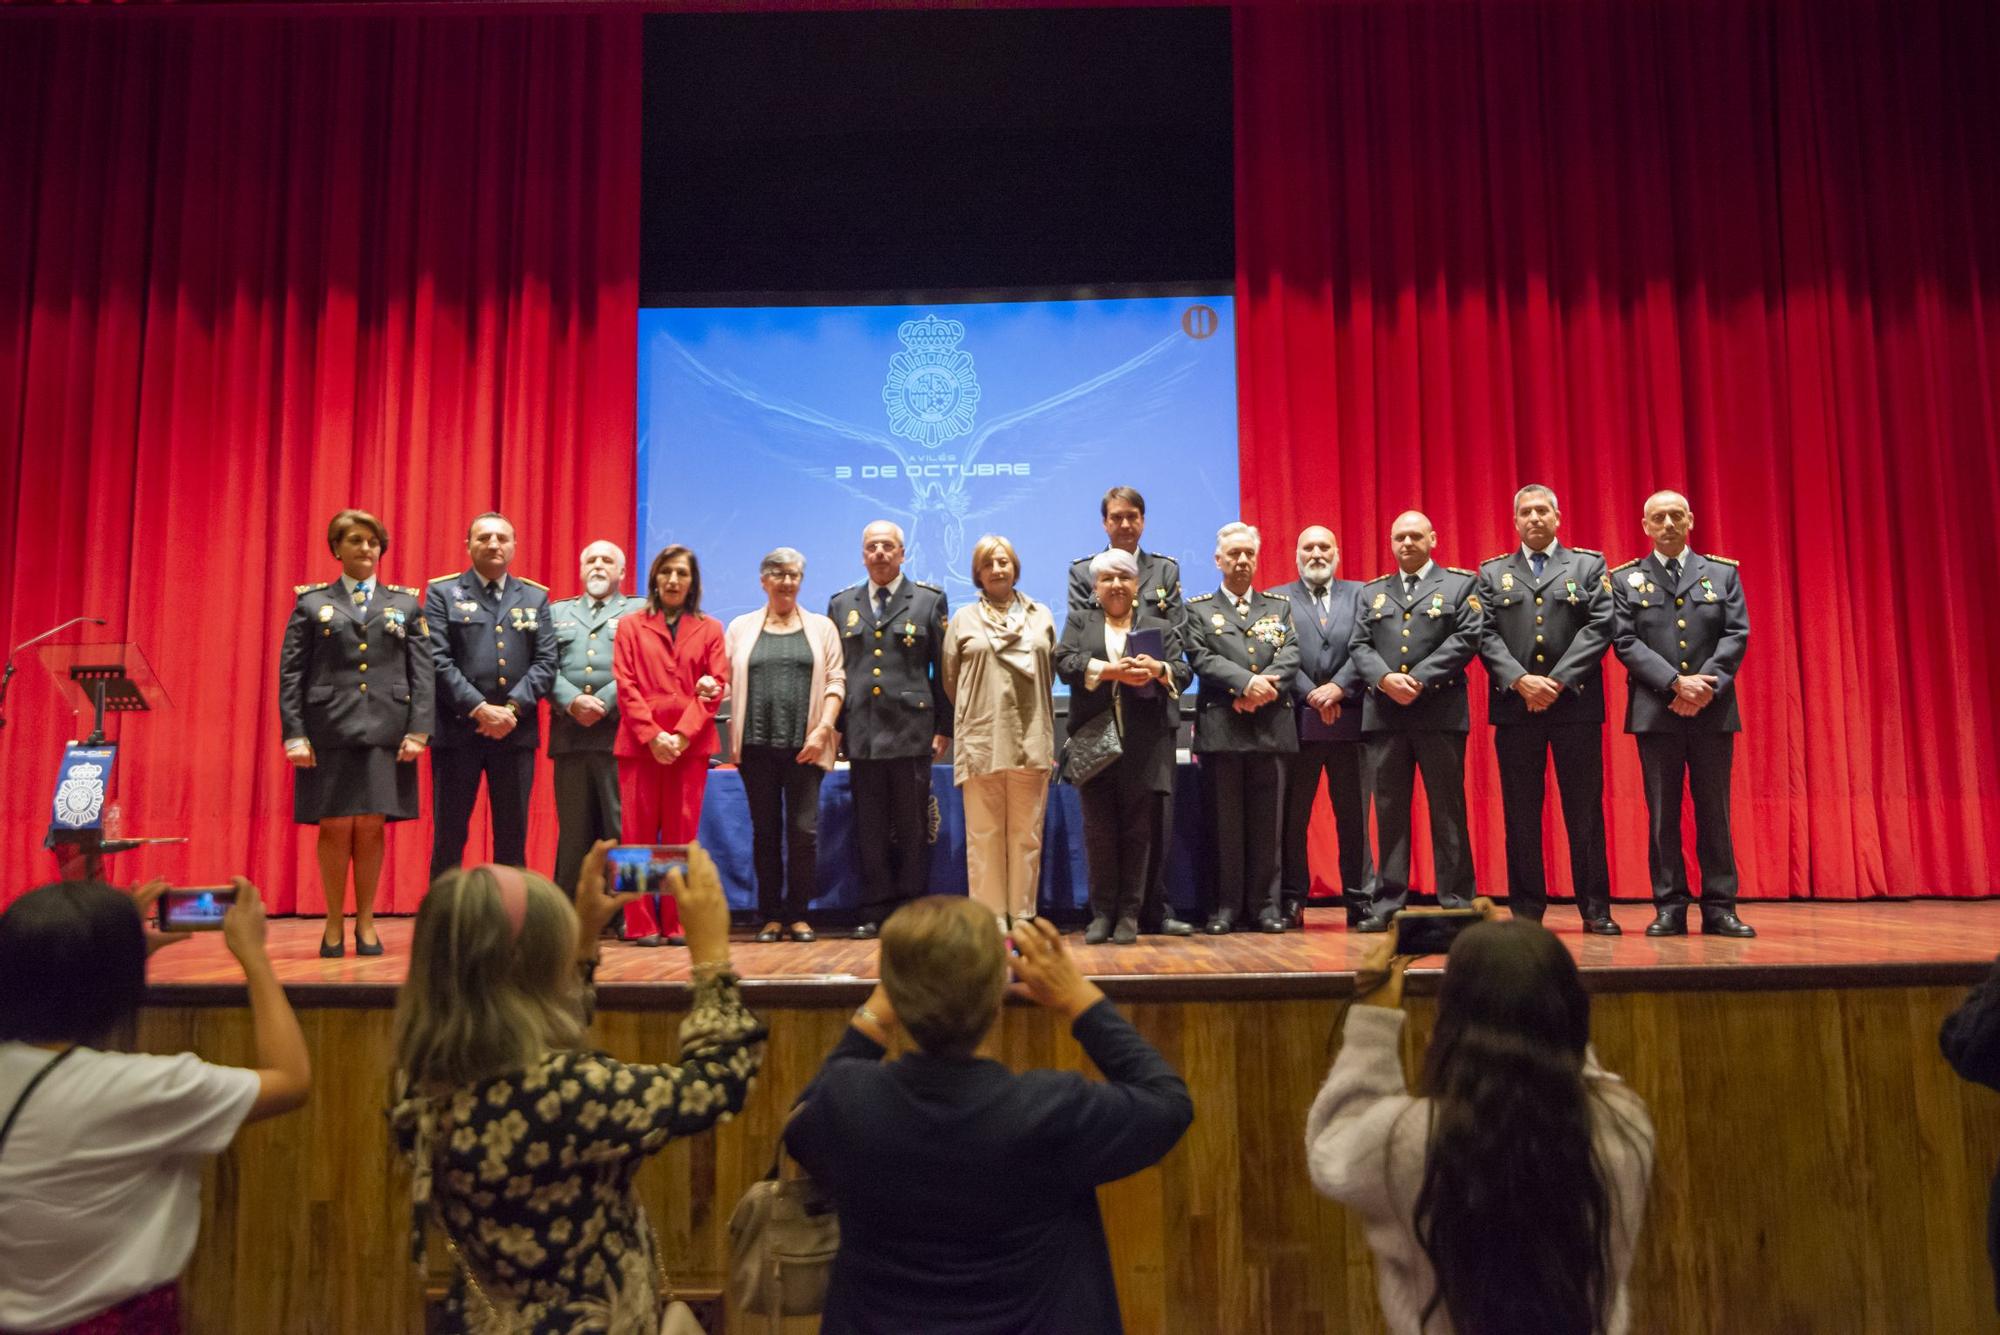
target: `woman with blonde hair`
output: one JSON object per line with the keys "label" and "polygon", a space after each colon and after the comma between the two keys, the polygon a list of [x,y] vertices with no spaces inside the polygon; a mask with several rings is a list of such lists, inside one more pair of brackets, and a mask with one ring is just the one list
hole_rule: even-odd
{"label": "woman with blonde hair", "polygon": [[424,1223],[438,1222],[459,1265],[445,1311],[450,1330],[633,1333],[657,1331],[662,1303],[656,1242],[631,1183],[639,1167],[674,1138],[696,1134],[740,1110],[761,1062],[764,1027],[742,1004],[728,956],[728,910],[713,862],[698,845],[690,845],[687,872],[670,871],[693,961],[693,1008],[680,1027],[680,1065],[624,1063],[584,1047],[600,931],[614,912],[638,896],[605,893],[605,853],[613,844],[602,840],[584,862],[574,908],[553,883],[517,868],[488,865],[449,871],[435,881],[416,918],[410,973],[398,1000],[395,1037],[400,1098],[392,1113],[393,1132],[412,1172],[412,1259],[420,1259]]}
{"label": "woman with blonde hair", "polygon": [[1003,929],[1012,921],[1036,917],[1045,806],[1054,756],[1052,691],[1057,634],[1049,609],[1016,589],[1021,566],[1012,544],[1005,537],[986,535],[973,548],[971,571],[982,596],[951,616],[943,648],[943,688],[955,706],[954,776],[964,795],[969,893],[995,915]]}

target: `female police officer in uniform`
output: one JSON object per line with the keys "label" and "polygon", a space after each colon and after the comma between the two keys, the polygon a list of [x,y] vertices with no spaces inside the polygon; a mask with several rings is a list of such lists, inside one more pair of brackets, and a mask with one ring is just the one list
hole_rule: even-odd
{"label": "female police officer in uniform", "polygon": [[344,952],[344,901],[348,864],[354,867],[357,954],[378,956],[383,950],[373,930],[374,902],[384,854],[384,824],[417,816],[417,761],[433,726],[434,683],[431,647],[416,591],[377,583],[376,563],[389,544],[382,522],[367,512],[348,508],[335,515],[328,526],[328,545],[342,565],[342,577],[333,583],[297,586],[297,602],[286,627],[280,656],[280,709],[287,760],[295,772],[295,821],[319,826],[317,854],[328,915],[320,955],[339,958]]}

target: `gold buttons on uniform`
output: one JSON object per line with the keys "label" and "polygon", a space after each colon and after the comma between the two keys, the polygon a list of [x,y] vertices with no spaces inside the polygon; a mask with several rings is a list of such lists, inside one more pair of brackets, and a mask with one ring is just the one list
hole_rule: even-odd
{"label": "gold buttons on uniform", "polygon": [[1690,665],[1687,661],[1683,660],[1680,664],[1681,669],[1684,671],[1689,670]]}
{"label": "gold buttons on uniform", "polygon": [[598,632],[590,632],[589,638],[593,641],[600,637],[599,636]]}
{"label": "gold buttons on uniform", "polygon": [[1403,614],[1403,618],[1406,622],[1411,619],[1412,613],[1406,610]]}
{"label": "gold buttons on uniform", "polygon": [[1536,642],[1541,644],[1544,640],[1544,635],[1539,633],[1535,637]]}
{"label": "gold buttons on uniform", "polygon": [[1543,597],[1538,594],[1534,600],[1535,605],[1539,606],[1543,605]]}
{"label": "gold buttons on uniform", "polygon": [[503,658],[498,659],[498,666],[506,666],[508,661]]}
{"label": "gold buttons on uniform", "polygon": [[365,673],[368,669],[368,664],[364,662],[359,665],[359,671]]}
{"label": "gold buttons on uniform", "polygon": [[364,682],[359,685],[358,689],[362,692],[365,693],[367,689],[367,684]]}
{"label": "gold buttons on uniform", "polygon": [[871,670],[873,675],[878,677],[882,674],[882,670],[880,667],[876,667]]}
{"label": "gold buttons on uniform", "polygon": [[1535,662],[1540,663],[1545,661],[1545,656],[1538,652],[1535,656]]}
{"label": "gold buttons on uniform", "polygon": [[1535,623],[1539,625],[1544,623],[1544,616],[1538,613],[1535,618]]}
{"label": "gold buttons on uniform", "polygon": [[878,647],[873,650],[874,656],[879,657],[883,656],[884,652],[882,648]]}
{"label": "gold buttons on uniform", "polygon": [[878,629],[874,633],[876,639],[881,639],[884,633],[882,630]]}
{"label": "gold buttons on uniform", "polygon": [[1411,633],[1409,627],[1404,627],[1401,631],[1401,635],[1407,638]]}
{"label": "gold buttons on uniform", "polygon": [[1684,605],[1685,600],[1682,596],[1675,599],[1675,605],[1678,607]]}
{"label": "gold buttons on uniform", "polygon": [[1684,629],[1687,624],[1686,619],[1677,619],[1677,627]]}
{"label": "gold buttons on uniform", "polygon": [[498,684],[503,687],[507,685],[507,679],[501,676],[498,680]]}
{"label": "gold buttons on uniform", "polygon": [[872,688],[872,694],[878,696],[882,694],[882,689],[879,685]]}
{"label": "gold buttons on uniform", "polygon": [[1683,649],[1688,648],[1687,643],[1684,639],[1679,642],[1679,647]]}
{"label": "gold buttons on uniform", "polygon": [[368,651],[368,644],[364,641],[359,644],[358,647],[359,651],[364,652]]}
{"label": "gold buttons on uniform", "polygon": [[1409,669],[1407,664],[1399,664],[1399,671],[1407,673]]}

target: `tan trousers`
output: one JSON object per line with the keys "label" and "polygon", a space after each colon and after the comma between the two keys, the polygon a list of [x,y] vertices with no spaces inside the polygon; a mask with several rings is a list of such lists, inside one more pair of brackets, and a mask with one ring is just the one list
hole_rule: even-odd
{"label": "tan trousers", "polygon": [[968,777],[962,786],[967,845],[968,880],[971,897],[1005,919],[1033,917],[1036,913],[1044,818],[1049,774],[1046,769],[1018,769]]}

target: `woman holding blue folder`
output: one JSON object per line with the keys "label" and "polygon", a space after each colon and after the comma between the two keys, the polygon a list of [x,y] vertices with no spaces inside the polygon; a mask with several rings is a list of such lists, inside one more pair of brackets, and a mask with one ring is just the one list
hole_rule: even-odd
{"label": "woman holding blue folder", "polygon": [[1115,547],[1094,557],[1091,568],[1098,605],[1071,612],[1057,651],[1057,673],[1071,690],[1068,728],[1072,737],[1108,711],[1121,741],[1118,759],[1080,784],[1092,914],[1084,943],[1135,944],[1144,895],[1150,883],[1157,829],[1173,793],[1179,695],[1191,678],[1178,632],[1167,618],[1137,601],[1139,570],[1133,555]]}

